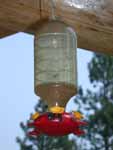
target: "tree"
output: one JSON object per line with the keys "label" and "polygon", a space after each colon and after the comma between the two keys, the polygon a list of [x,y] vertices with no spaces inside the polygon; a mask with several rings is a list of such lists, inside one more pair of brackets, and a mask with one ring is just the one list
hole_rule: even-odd
{"label": "tree", "polygon": [[79,90],[79,93],[77,97],[76,98],[76,102],[77,100],[80,107],[81,105],[81,100],[84,104],[84,108],[81,109],[88,113],[89,125],[87,138],[90,142],[91,147],[89,148],[92,150],[100,150],[98,149],[105,150],[113,150],[113,57],[111,56],[104,55],[100,54],[94,54],[94,56],[91,61],[88,65],[90,82],[91,82],[96,90],[95,91],[87,90],[86,94],[85,95],[81,87]]}
{"label": "tree", "polygon": [[[85,93],[82,88],[80,86],[78,94],[75,99],[75,102],[78,103],[79,109],[84,114],[86,113],[88,118],[89,124],[89,126],[87,130],[87,135],[85,135],[82,139],[82,143],[78,148],[78,149],[83,150],[113,150],[113,57],[100,54],[94,54],[94,55],[91,61],[88,65],[89,73],[89,78],[91,83],[94,87],[94,91],[89,90],[89,88]],[[46,136],[42,136],[37,139],[28,138],[26,134],[24,140],[19,139],[18,137],[17,139],[20,144],[21,148],[21,150],[37,150],[44,147],[49,150],[50,148],[45,147],[45,144],[50,145],[51,145],[53,150],[56,149],[62,150],[65,149],[73,149],[73,142],[68,140],[68,136],[61,138],[50,138]],[[40,108],[46,109],[43,105],[41,101],[36,108],[39,110],[43,110]],[[24,133],[26,133],[26,129],[27,130],[25,125],[21,124],[22,129],[24,129]],[[86,142],[88,142],[88,147],[85,143],[84,145],[83,139]],[[47,144],[48,140],[52,144]],[[75,144],[74,149],[74,150],[77,149]],[[63,145],[67,145],[66,144],[68,145],[64,148]],[[28,141],[32,143],[27,144]],[[65,144],[61,143],[65,142]],[[63,140],[62,142],[60,141]]]}
{"label": "tree", "polygon": [[[18,137],[17,138],[17,142],[18,142],[20,146],[20,150],[69,150],[67,149],[71,150],[75,150],[77,149],[76,146],[75,142],[73,140],[69,140],[68,136],[58,137],[49,137],[46,135],[42,135],[36,138],[30,137],[29,138],[27,134],[28,130],[28,127],[22,123],[20,123],[20,127],[21,127],[23,131],[25,136],[24,137],[23,139],[22,139]],[[40,100],[37,105],[36,104],[35,110],[39,112],[45,112],[47,109],[46,104],[45,106],[42,100]]]}

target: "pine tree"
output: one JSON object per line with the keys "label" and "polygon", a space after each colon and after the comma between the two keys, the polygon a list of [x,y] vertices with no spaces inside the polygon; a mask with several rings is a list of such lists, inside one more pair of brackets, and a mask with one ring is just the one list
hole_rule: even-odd
{"label": "pine tree", "polygon": [[[82,107],[88,114],[89,122],[88,134],[87,139],[90,142],[91,146],[90,150],[113,150],[113,57],[111,56],[104,55],[100,54],[94,54],[94,56],[88,66],[89,70],[89,76],[90,80],[93,85],[97,90],[94,92],[90,90],[87,90],[87,92],[85,95],[81,87],[79,90],[79,93],[77,97],[76,96],[76,101],[78,101],[78,103],[81,109],[81,102],[83,102],[84,106],[84,108]],[[82,149],[85,150],[85,148]],[[93,111],[93,115],[92,113]]]}
{"label": "pine tree", "polygon": [[[73,140],[69,140],[68,136],[58,137],[50,137],[46,135],[42,135],[36,138],[30,137],[27,135],[28,129],[27,124],[26,122],[26,126],[24,123],[20,123],[20,126],[24,133],[24,138],[22,139],[18,137],[17,136],[17,141],[20,147],[20,150],[77,150],[77,148],[75,142]],[[35,109],[35,111],[41,112],[45,112],[47,109],[46,104],[45,106],[42,100],[40,100],[36,106]],[[29,121],[28,119],[27,123]]]}

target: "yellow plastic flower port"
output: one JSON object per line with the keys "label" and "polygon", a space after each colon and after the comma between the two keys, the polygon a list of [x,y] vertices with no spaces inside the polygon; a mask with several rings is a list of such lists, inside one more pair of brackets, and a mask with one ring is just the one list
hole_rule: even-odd
{"label": "yellow plastic flower port", "polygon": [[64,112],[64,108],[59,106],[54,106],[50,108],[50,112],[58,114],[62,114]]}
{"label": "yellow plastic flower port", "polygon": [[37,119],[40,115],[37,111],[36,113],[31,116],[32,121],[33,120]]}
{"label": "yellow plastic flower port", "polygon": [[82,114],[80,112],[74,111],[73,112],[73,113],[76,119],[80,120],[84,118]]}

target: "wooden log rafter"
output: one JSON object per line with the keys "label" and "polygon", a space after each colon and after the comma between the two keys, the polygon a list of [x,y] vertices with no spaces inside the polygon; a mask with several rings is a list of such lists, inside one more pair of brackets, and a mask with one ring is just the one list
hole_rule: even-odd
{"label": "wooden log rafter", "polygon": [[[106,0],[108,1],[102,0],[98,1],[96,0],[92,1],[92,0],[87,1],[85,0],[61,0],[63,1],[58,0],[54,0],[56,5],[55,13],[60,19],[61,20],[71,26],[76,30],[78,37],[78,47],[97,52],[102,52],[108,54],[113,55],[113,4],[113,0]],[[40,1],[38,0],[0,0],[0,38],[2,38],[15,33],[20,32],[25,32],[29,33],[34,34],[39,27],[48,20],[51,11],[50,6],[49,0],[41,0],[41,15],[40,12]]]}

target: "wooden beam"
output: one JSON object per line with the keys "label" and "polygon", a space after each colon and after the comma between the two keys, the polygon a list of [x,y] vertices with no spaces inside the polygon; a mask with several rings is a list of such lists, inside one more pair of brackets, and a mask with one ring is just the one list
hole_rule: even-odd
{"label": "wooden beam", "polygon": [[[0,36],[1,38],[7,35],[7,31],[17,32],[22,31],[20,32],[25,31],[29,28],[28,32],[30,32],[29,30],[32,30],[30,27],[35,24],[39,21],[40,21],[40,16],[39,1],[35,0],[9,0],[0,0],[0,25],[1,29],[4,28],[8,30],[4,30],[4,34],[0,34]],[[31,31],[33,32],[35,31]]]}
{"label": "wooden beam", "polygon": [[[108,54],[113,55],[113,0],[107,0],[109,1],[101,0],[88,1],[86,0],[65,0],[59,1],[61,0],[55,0],[56,9],[55,12],[56,16],[59,16],[60,20],[61,20],[74,28],[77,33],[78,39],[78,47],[97,52],[102,52]],[[40,5],[39,0],[0,0],[0,37],[3,37],[8,35],[14,33],[21,31],[30,33],[34,34],[37,29],[38,28],[44,23],[48,20],[48,16],[50,16],[50,0],[41,0],[41,15],[40,12]]]}
{"label": "wooden beam", "polygon": [[[105,1],[90,1],[83,0],[81,1],[75,0],[75,3],[71,3],[70,6],[67,0],[67,3],[63,3],[62,1],[58,2],[57,5],[56,15],[60,17],[60,19],[73,27],[77,33],[78,37],[78,47],[96,52],[100,52],[108,54],[113,55],[113,8],[113,0]],[[89,5],[88,1],[89,2],[91,3]]]}
{"label": "wooden beam", "polygon": [[3,37],[5,37],[16,33],[18,32],[15,32],[12,30],[5,28],[2,26],[0,26],[0,36]]}

